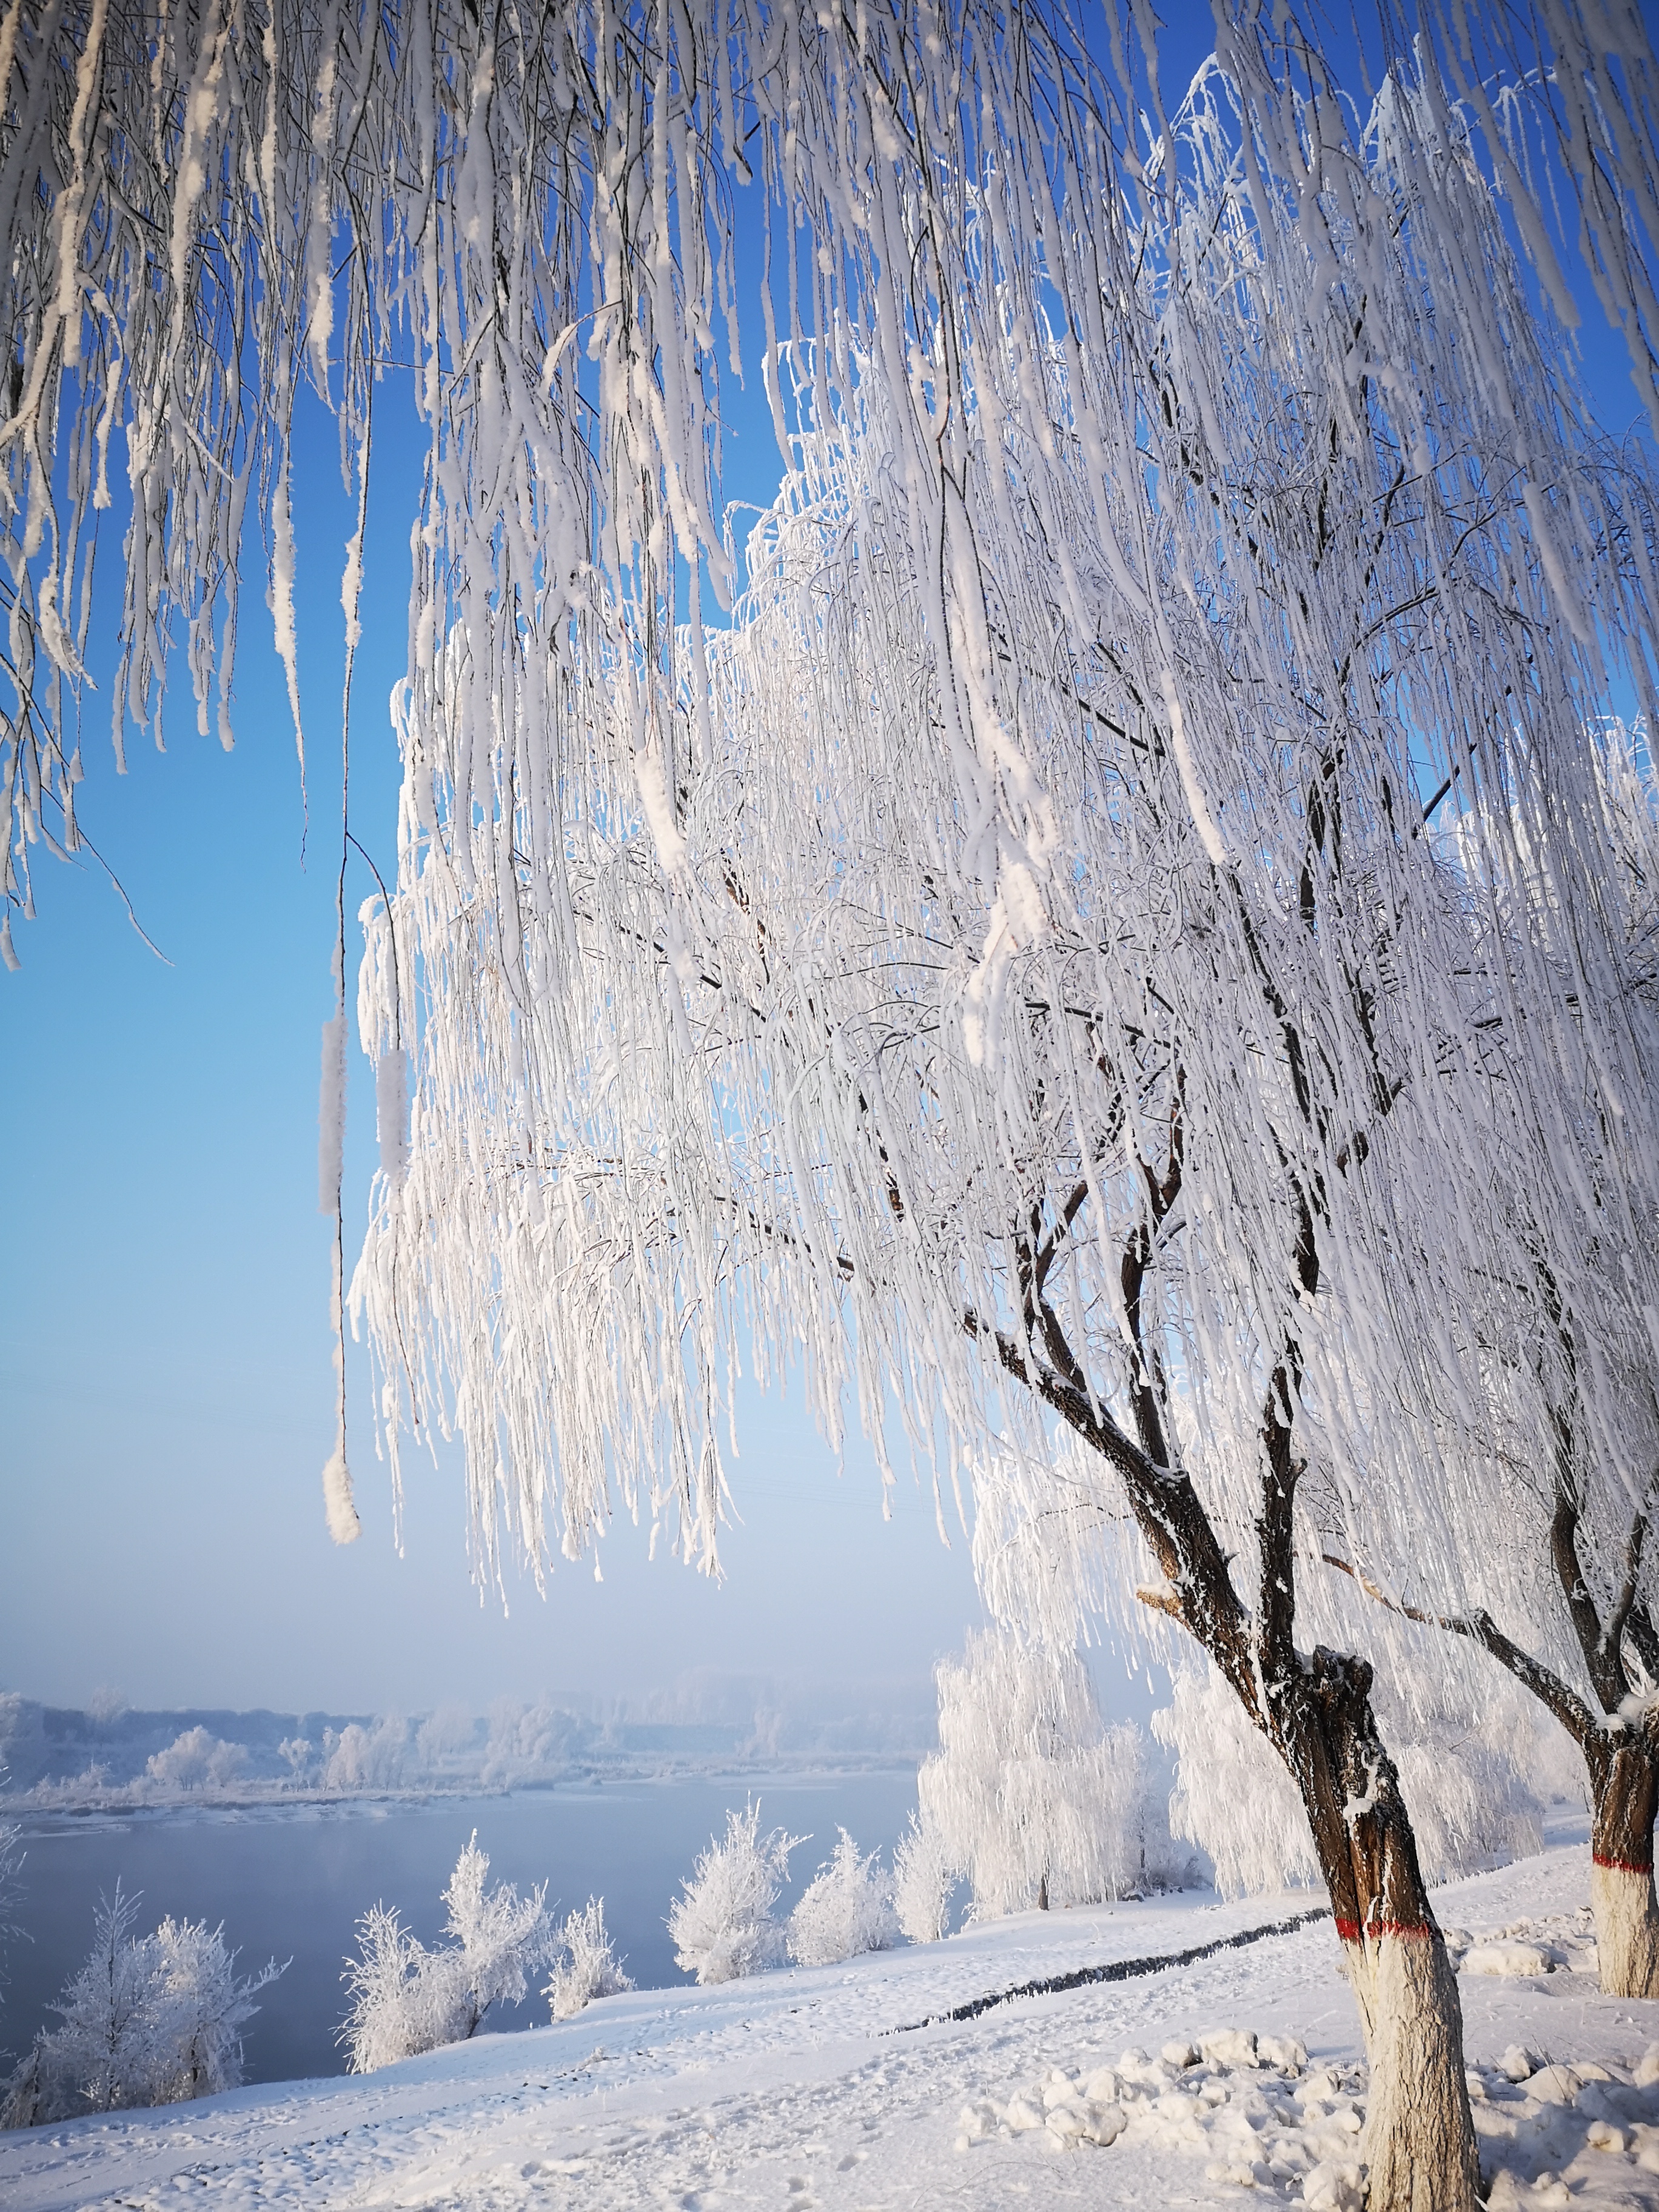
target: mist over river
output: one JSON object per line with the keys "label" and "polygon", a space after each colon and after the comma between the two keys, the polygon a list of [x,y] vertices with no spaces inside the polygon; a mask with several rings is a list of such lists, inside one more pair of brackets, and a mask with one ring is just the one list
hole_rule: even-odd
{"label": "mist over river", "polygon": [[[378,1899],[394,1905],[423,1943],[440,1940],[444,1916],[440,1893],[473,1828],[491,1859],[490,1877],[532,1888],[543,1880],[561,1915],[601,1894],[617,1954],[641,1987],[683,1984],[664,1923],[668,1906],[699,1852],[751,1793],[760,1800],[763,1826],[811,1838],[793,1852],[786,1911],[847,1827],[866,1852],[880,1848],[887,1863],[917,1796],[915,1769],[852,1774],[609,1783],[488,1796],[106,1815],[35,1814],[25,1819],[21,1922],[29,1936],[11,1945],[0,2020],[0,2048],[21,2056],[40,2027],[56,2021],[49,2006],[91,1949],[100,1894],[143,1893],[137,1929],[146,1932],[168,1914],[222,1923],[245,1974],[272,1958],[292,1960],[280,1980],[262,1993],[246,2036],[246,2078],[252,2082],[341,2073],[343,2063],[333,2036],[345,2006],[340,1976],[359,1916]],[[490,2014],[489,2029],[532,2026],[549,2016],[541,1997]]]}

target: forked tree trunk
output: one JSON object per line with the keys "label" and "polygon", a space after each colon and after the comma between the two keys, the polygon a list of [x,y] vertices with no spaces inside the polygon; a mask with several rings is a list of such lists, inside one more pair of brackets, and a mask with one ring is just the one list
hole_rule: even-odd
{"label": "forked tree trunk", "polygon": [[1656,1810],[1659,1808],[1659,1735],[1650,1713],[1632,1723],[1622,1711],[1635,1686],[1623,1646],[1627,1638],[1642,1664],[1638,1683],[1659,1676],[1659,1632],[1637,1589],[1648,1521],[1645,1505],[1627,1537],[1625,1585],[1607,1622],[1589,1591],[1577,1550],[1577,1504],[1566,1477],[1559,1480],[1552,1540],[1556,1566],[1600,1714],[1564,1678],[1506,1635],[1485,1610],[1446,1616],[1395,1604],[1346,1561],[1326,1555],[1328,1563],[1355,1577],[1370,1595],[1412,1620],[1465,1637],[1489,1654],[1545,1706],[1578,1747],[1585,1761],[1592,1805],[1591,1896],[1601,1991],[1614,1996],[1659,1998],[1659,1911],[1653,1872]]}
{"label": "forked tree trunk", "polygon": [[[1289,1365],[1275,1370],[1264,1413],[1258,1607],[1248,1612],[1234,1589],[1231,1564],[1188,1474],[1171,1462],[1152,1364],[1144,1363],[1134,1400],[1139,1449],[1098,1408],[1050,1310],[1028,1315],[1058,1364],[1046,1368],[1003,1333],[994,1339],[1003,1368],[1037,1393],[1123,1477],[1132,1509],[1164,1578],[1136,1595],[1182,1625],[1206,1650],[1290,1768],[1307,1811],[1362,2021],[1370,2067],[1370,2111],[1362,2148],[1369,2166],[1368,2212],[1478,2212],[1479,2161],[1463,2066],[1462,2014],[1455,1978],[1428,1903],[1409,1818],[1370,1706],[1371,1667],[1357,1656],[1296,1650],[1294,1499],[1303,1466],[1291,1449],[1294,1396]],[[1122,1276],[1125,1315],[1139,1346],[1140,1292],[1151,1240],[1142,1235],[1126,1249]],[[1156,1223],[1166,1215],[1181,1186],[1179,1149],[1172,1145],[1171,1167],[1161,1182],[1147,1170]],[[1297,1251],[1297,1266],[1310,1296],[1317,1283],[1310,1252]],[[975,1336],[982,1326],[970,1310],[966,1323]]]}
{"label": "forked tree trunk", "polygon": [[1593,1808],[1591,1888],[1601,1987],[1607,1995],[1644,1998],[1659,1997],[1659,1904],[1656,1903],[1653,1863],[1656,1804],[1659,1798],[1659,1770],[1646,1743],[1633,1732],[1618,1735],[1605,1727],[1595,1729],[1583,1747],[1591,1786]]}
{"label": "forked tree trunk", "polygon": [[1478,2155],[1463,2067],[1462,2015],[1456,1979],[1428,1900],[1395,1769],[1378,1735],[1370,1698],[1372,1669],[1361,1659],[1319,1650],[1290,1682],[1268,1685],[1271,1729],[1304,1797],[1365,2035],[1370,2070],[1370,2106],[1363,2147],[1369,2168],[1368,2212],[1475,2212],[1479,2178]]}

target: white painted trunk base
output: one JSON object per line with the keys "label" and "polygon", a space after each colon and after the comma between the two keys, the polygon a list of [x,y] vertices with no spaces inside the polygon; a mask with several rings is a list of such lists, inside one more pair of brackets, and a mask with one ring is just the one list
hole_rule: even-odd
{"label": "white painted trunk base", "polygon": [[1651,1870],[1592,1860],[1590,1890],[1601,1990],[1610,1996],[1650,1998],[1659,1995],[1659,1917]]}
{"label": "white painted trunk base", "polygon": [[1370,2105],[1362,2148],[1369,2166],[1368,2212],[1477,2212],[1478,2156],[1464,2075],[1461,2008],[1455,1974],[1438,1935],[1426,1930],[1386,1934],[1344,1947],[1370,2056]]}

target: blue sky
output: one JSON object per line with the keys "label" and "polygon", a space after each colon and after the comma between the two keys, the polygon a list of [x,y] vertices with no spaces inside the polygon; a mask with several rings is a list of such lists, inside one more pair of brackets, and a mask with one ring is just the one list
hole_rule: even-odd
{"label": "blue sky", "polygon": [[[364,1540],[337,1552],[325,1531],[319,1473],[331,1445],[327,1222],[315,1211],[319,1030],[327,1014],[338,812],[339,570],[354,516],[338,481],[334,428],[315,404],[301,425],[295,496],[312,832],[302,865],[301,791],[286,698],[251,555],[230,756],[196,733],[185,684],[172,693],[168,752],[130,741],[131,773],[113,774],[105,690],[89,702],[83,817],[167,963],[148,951],[96,869],[37,861],[38,922],[17,929],[21,973],[0,980],[10,1184],[0,1442],[0,1685],[64,1703],[113,1683],[135,1703],[401,1708],[560,1688],[637,1695],[700,1668],[855,1680],[917,1677],[979,1617],[964,1540],[939,1543],[930,1494],[905,1486],[884,1523],[878,1480],[861,1446],[840,1475],[798,1407],[747,1401],[725,1583],[717,1587],[666,1560],[647,1565],[643,1536],[623,1527],[604,1549],[605,1581],[561,1565],[544,1601],[526,1579],[510,1578],[507,1606],[470,1581],[459,1465],[410,1460],[404,1555],[393,1549],[389,1484],[369,1445],[364,1363],[353,1358],[354,1461]],[[353,829],[390,878],[398,767],[385,702],[404,662],[409,526],[418,485],[418,449],[407,391],[391,383],[380,399],[353,744]],[[726,394],[732,491],[765,498],[777,467],[757,376],[746,399]],[[347,1161],[348,1261],[364,1215],[374,1137],[368,1066],[354,1049]],[[1636,410],[1622,350],[1590,308],[1583,333],[1587,372],[1610,430]],[[91,665],[108,666],[118,543],[110,537]],[[1195,58],[1202,9],[1176,17],[1180,64]],[[349,909],[373,886],[354,860]]]}

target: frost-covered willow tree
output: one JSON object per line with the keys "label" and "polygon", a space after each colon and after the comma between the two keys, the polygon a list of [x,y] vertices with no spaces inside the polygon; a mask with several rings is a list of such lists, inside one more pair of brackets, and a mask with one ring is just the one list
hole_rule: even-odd
{"label": "frost-covered willow tree", "polygon": [[[234,635],[234,553],[250,513],[265,522],[277,646],[295,669],[289,434],[300,378],[326,385],[362,487],[375,368],[410,351],[430,436],[400,724],[406,770],[398,884],[370,927],[359,1010],[380,1066],[384,1170],[358,1292],[386,1376],[384,1413],[462,1434],[482,1546],[582,1551],[620,1500],[712,1559],[734,1365],[799,1363],[832,1434],[848,1381],[878,1436],[890,1395],[923,1451],[997,1435],[1039,1470],[1062,1423],[1115,1473],[1156,1563],[1152,1595],[1206,1645],[1303,1792],[1373,2045],[1373,2202],[1468,2202],[1475,2173],[1451,1984],[1358,1660],[1296,1650],[1296,1501],[1310,1465],[1364,1558],[1455,1557],[1480,1470],[1427,1415],[1485,1233],[1447,1181],[1496,1143],[1501,1094],[1461,1079],[1490,1033],[1466,983],[1472,886],[1423,831],[1535,751],[1593,858],[1603,832],[1574,763],[1652,602],[1643,514],[1557,372],[1567,352],[1510,258],[1508,216],[1561,313],[1545,150],[1648,375],[1655,68],[1633,10],[1436,9],[1362,111],[1291,9],[1220,8],[1218,66],[1171,118],[1131,7],[1080,26],[1061,5],[565,5],[530,20],[495,7],[11,5],[4,12],[3,222],[13,395],[4,428],[17,702],[6,762],[21,830],[70,837],[78,769],[60,708],[85,649],[84,555],[124,428],[133,508],[121,699],[152,716],[169,639],[185,644],[203,717]],[[774,416],[799,465],[758,536],[729,640],[701,619],[738,581],[718,505],[718,356],[736,342],[732,206],[756,179]],[[1539,1025],[1516,1049],[1540,1086],[1573,1087],[1572,1039]],[[1611,1050],[1595,942],[1559,948]],[[1537,1270],[1517,1272],[1510,1340],[1532,1327]],[[1526,1218],[1550,1227],[1552,1175],[1529,1168]],[[356,622],[361,532],[343,564],[347,624]],[[331,1517],[351,1530],[342,1430]]]}
{"label": "frost-covered willow tree", "polygon": [[936,1838],[944,1863],[970,1881],[975,1919],[993,1919],[1015,1911],[1096,1902],[1129,1893],[1141,1872],[1143,1766],[1141,1737],[1133,1726],[1104,1727],[1087,1670],[1074,1652],[1050,1653],[992,1629],[971,1632],[963,1654],[937,1665],[939,1749],[922,1763],[917,1778],[921,1830]]}
{"label": "frost-covered willow tree", "polygon": [[[1466,1529],[1459,1607],[1431,1561],[1400,1577],[1377,1572],[1340,1540],[1324,1554],[1397,1617],[1443,1628],[1490,1655],[1553,1714],[1583,1753],[1593,1814],[1591,1887],[1602,1987],[1614,1996],[1659,1995],[1659,1919],[1651,1869],[1659,1774],[1659,1595],[1647,1542],[1659,1475],[1659,1295],[1651,1155],[1659,1107],[1659,796],[1647,730],[1610,719],[1585,731],[1583,754],[1600,839],[1591,854],[1571,849],[1583,814],[1560,807],[1547,761],[1533,758],[1508,786],[1484,793],[1458,823],[1459,864],[1488,896],[1471,951],[1492,1041],[1480,1073],[1503,1095],[1510,1140],[1490,1162],[1485,1201],[1509,1234],[1510,1261],[1473,1282],[1457,1337],[1460,1395],[1482,1410],[1462,1423],[1464,1450],[1487,1458],[1489,1487],[1502,1504]],[[1571,1042],[1568,1082],[1540,1085],[1520,1044],[1528,1022]],[[1597,995],[1580,997],[1580,966],[1563,949],[1567,938],[1600,951]],[[1528,1152],[1560,1170],[1544,1212],[1536,1179],[1511,1172]],[[1510,1286],[1516,1273],[1531,1279],[1518,1314]]]}
{"label": "frost-covered willow tree", "polygon": [[[869,257],[841,319],[796,365],[799,465],[754,538],[736,624],[664,733],[663,777],[599,765],[610,695],[599,669],[565,676],[551,722],[495,741],[512,819],[513,884],[500,881],[506,823],[446,779],[482,744],[468,629],[451,632],[429,715],[410,714],[404,867],[391,914],[372,914],[360,1010],[379,1050],[419,1040],[410,1145],[386,1176],[357,1288],[396,1402],[463,1430],[487,1542],[503,1503],[533,1547],[555,1503],[565,1548],[580,1553],[621,1498],[683,1512],[694,1547],[713,1543],[726,1377],[746,1343],[764,1372],[799,1355],[828,1427],[848,1380],[873,1431],[890,1397],[924,1451],[996,1435],[1040,1477],[1061,1423],[1112,1473],[1152,1558],[1146,1598],[1197,1638],[1288,1768],[1306,1809],[1371,2045],[1373,2201],[1470,2203],[1475,2179],[1455,1991],[1360,1657],[1296,1642],[1304,1478],[1368,1559],[1458,1561],[1493,1495],[1442,1398],[1467,1370],[1454,1323],[1504,1261],[1505,1346],[1536,1343],[1549,1301],[1516,1239],[1554,1234],[1581,1153],[1487,1076],[1494,1009],[1474,968],[1489,885],[1431,834],[1443,811],[1540,759],[1572,854],[1542,815],[1527,826],[1582,869],[1607,834],[1583,765],[1585,716],[1632,660],[1650,555],[1640,474],[1584,424],[1456,117],[1428,85],[1395,76],[1352,137],[1261,34],[1197,83],[1144,198],[1127,207],[1103,133],[1022,166],[988,88],[974,162],[912,171],[908,197],[862,205]],[[1595,939],[1545,931],[1547,905],[1521,934],[1516,991],[1565,959],[1601,1057],[1515,1016],[1501,1045],[1536,1092],[1578,1096],[1635,1050]],[[1525,1203],[1492,1220],[1479,1200],[1519,1128]]]}

